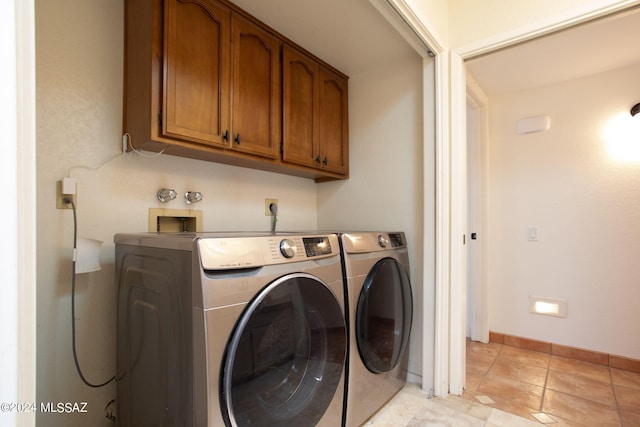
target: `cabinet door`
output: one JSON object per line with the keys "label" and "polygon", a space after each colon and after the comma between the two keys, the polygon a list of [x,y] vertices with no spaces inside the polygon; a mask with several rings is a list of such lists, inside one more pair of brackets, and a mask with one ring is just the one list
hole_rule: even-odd
{"label": "cabinet door", "polygon": [[319,67],[316,62],[285,45],[283,51],[283,161],[308,166],[316,167],[320,161],[318,147],[318,132],[317,113],[319,101],[318,93],[319,85]]}
{"label": "cabinet door", "polygon": [[326,69],[320,68],[320,79],[319,134],[321,168],[331,171],[346,174],[348,169],[348,81]]}
{"label": "cabinet door", "polygon": [[233,145],[235,149],[258,155],[274,158],[278,155],[281,131],[280,82],[280,54],[281,42],[270,34],[239,15],[232,14],[232,104],[231,108]]}
{"label": "cabinet door", "polygon": [[230,58],[230,10],[213,1],[201,0],[165,0],[164,67],[164,86],[162,120],[162,136],[188,140],[209,145],[228,145],[229,114]]}

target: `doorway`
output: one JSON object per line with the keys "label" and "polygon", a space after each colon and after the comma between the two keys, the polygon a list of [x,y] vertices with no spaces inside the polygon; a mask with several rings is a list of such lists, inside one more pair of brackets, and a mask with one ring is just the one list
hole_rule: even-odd
{"label": "doorway", "polygon": [[[516,45],[522,46],[521,42],[533,39],[546,40],[556,39],[552,37],[538,37],[554,33],[562,34],[561,30],[575,27],[579,24],[592,21],[607,16],[625,9],[629,11],[633,10],[624,5],[620,2],[610,8],[604,7],[596,8],[587,12],[583,10],[557,17],[547,22],[545,26],[538,28],[527,27],[500,38],[493,39],[484,44],[478,44],[459,49],[452,55],[452,62],[457,69],[465,70],[464,62],[476,58],[481,59],[488,58],[490,52],[503,53],[507,51],[504,47]],[[475,115],[476,111],[469,99],[469,88],[475,87],[468,74],[462,73],[452,73],[452,86],[456,91],[466,89],[467,96],[453,99],[452,113],[454,128],[460,129],[467,125],[470,129],[464,135],[470,139],[474,134],[470,134],[473,125],[472,118],[466,117]],[[502,86],[510,84],[509,90],[514,90],[512,86],[524,80],[529,84],[535,81],[545,78],[546,74],[536,71],[531,67],[526,68],[523,60],[523,64],[517,64],[527,70],[526,76],[504,62],[495,69],[506,70],[507,72],[502,74],[494,72],[491,75],[493,81]],[[459,188],[452,188],[452,199],[460,206],[461,202],[473,198],[471,185],[468,194],[466,189],[460,192]],[[464,371],[463,358],[451,361],[451,377],[458,376],[458,370]],[[453,152],[458,153],[457,149],[466,153],[465,149],[469,150],[473,149],[466,140],[459,142],[455,139],[452,143],[454,148]],[[465,260],[459,259],[452,259],[452,271],[469,268]],[[450,340],[458,346],[463,341],[458,334],[460,329],[454,329]],[[473,74],[479,81],[483,81],[483,88],[487,88],[487,93],[491,93],[487,84],[476,71],[470,69]],[[478,233],[477,238],[487,248],[488,240],[484,234]],[[466,289],[467,281],[458,283],[452,283],[452,291],[461,286]],[[468,305],[473,306],[473,294],[468,292]],[[572,41],[572,54],[577,50],[578,44]],[[548,62],[552,53],[548,48],[545,53]],[[612,51],[617,49],[595,49],[595,51]],[[471,307],[464,307],[464,313],[470,313]],[[487,277],[491,277],[486,270],[480,273]],[[471,226],[464,217],[464,227]],[[609,42],[607,46],[618,46],[618,44]],[[587,50],[594,52],[593,44]],[[488,206],[484,206],[484,212],[489,212]],[[557,77],[560,73],[554,72],[552,77]],[[473,322],[472,314],[468,314],[469,319]],[[469,151],[468,157],[473,159],[473,155]],[[485,170],[489,170],[489,165],[487,161]],[[488,201],[488,194],[485,194],[484,199]],[[571,65],[571,61],[565,61],[567,65]],[[470,175],[472,170],[464,171]],[[469,228],[469,234],[475,231]],[[486,258],[483,265],[488,265]],[[528,57],[520,53],[520,57]],[[470,327],[467,334],[471,334]],[[563,34],[569,34],[568,30]],[[625,55],[626,59],[631,55]],[[533,58],[533,54],[528,56]],[[603,62],[598,60],[598,64]],[[457,304],[452,301],[452,305]],[[457,319],[452,319],[453,323]]]}

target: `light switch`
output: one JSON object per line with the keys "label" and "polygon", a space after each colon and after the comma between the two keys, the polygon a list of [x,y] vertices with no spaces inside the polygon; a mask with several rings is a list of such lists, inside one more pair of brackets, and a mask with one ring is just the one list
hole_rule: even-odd
{"label": "light switch", "polygon": [[531,227],[527,227],[527,235],[528,241],[537,241],[538,239],[538,234],[537,227],[529,226]]}

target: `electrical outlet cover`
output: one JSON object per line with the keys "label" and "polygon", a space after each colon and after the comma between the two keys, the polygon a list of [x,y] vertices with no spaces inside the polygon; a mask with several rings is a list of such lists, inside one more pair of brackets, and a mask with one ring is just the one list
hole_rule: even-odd
{"label": "electrical outlet cover", "polygon": [[77,201],[77,194],[70,195],[66,195],[62,193],[62,182],[57,180],[56,197],[56,209],[72,209],[72,205],[69,203],[65,203],[63,199],[71,197],[76,207],[78,206]]}
{"label": "electrical outlet cover", "polygon": [[270,210],[270,206],[272,203],[276,204],[277,207],[278,205],[278,199],[275,199],[265,198],[265,216],[272,216],[272,214]]}

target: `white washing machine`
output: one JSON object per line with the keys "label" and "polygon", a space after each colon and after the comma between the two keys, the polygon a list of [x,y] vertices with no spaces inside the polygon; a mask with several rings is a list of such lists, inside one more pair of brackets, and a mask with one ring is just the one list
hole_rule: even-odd
{"label": "white washing machine", "polygon": [[174,426],[337,426],[342,424],[347,336],[340,250],[337,236],[333,234],[271,235],[226,233],[163,234],[119,234],[115,236],[118,279],[118,319],[117,382],[118,425],[135,427],[151,425]]}
{"label": "white washing machine", "polygon": [[407,374],[408,346],[413,310],[412,292],[409,274],[408,252],[404,233],[370,232],[340,233],[348,312],[349,350],[347,366],[347,387],[345,403],[345,426],[360,426],[377,411],[405,385]]}

